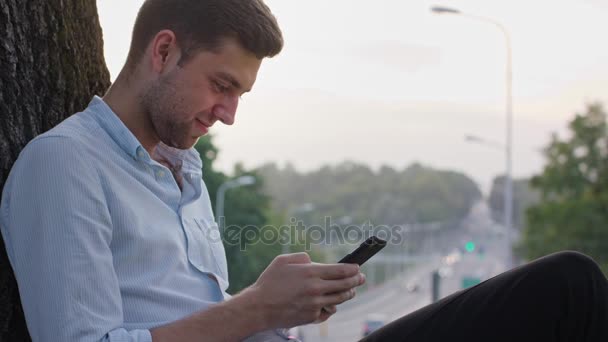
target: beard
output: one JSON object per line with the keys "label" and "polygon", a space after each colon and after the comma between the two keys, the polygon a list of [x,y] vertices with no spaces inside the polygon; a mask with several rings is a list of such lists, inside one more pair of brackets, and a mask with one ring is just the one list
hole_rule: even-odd
{"label": "beard", "polygon": [[192,147],[198,139],[192,136],[191,130],[192,126],[192,121],[179,121],[179,118],[185,118],[189,116],[188,111],[183,100],[179,95],[179,88],[175,81],[177,70],[175,70],[169,74],[162,77],[147,88],[142,95],[140,101],[146,117],[159,140],[168,146],[179,149],[188,149]]}

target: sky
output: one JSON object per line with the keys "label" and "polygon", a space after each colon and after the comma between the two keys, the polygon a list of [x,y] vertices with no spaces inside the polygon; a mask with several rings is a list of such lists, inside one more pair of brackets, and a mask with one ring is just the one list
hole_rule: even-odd
{"label": "sky", "polygon": [[[508,30],[512,41],[514,122],[513,147],[513,173],[515,177],[528,177],[542,171],[544,161],[541,151],[555,131],[565,137],[567,122],[586,109],[586,104],[598,101],[608,105],[608,47],[603,33],[608,32],[608,3],[604,0],[541,0],[519,1],[477,0],[426,1],[380,0],[266,0],[283,30],[286,46],[281,54],[264,62],[252,92],[243,97],[233,126],[215,125],[211,131],[220,150],[217,166],[228,173],[238,161],[250,168],[269,162],[291,163],[300,171],[311,171],[325,164],[335,164],[347,160],[364,163],[375,169],[383,165],[401,169],[415,162],[435,168],[465,172],[487,192],[494,176],[505,172],[505,154],[498,148],[464,141],[467,134],[501,143],[505,142],[506,46],[503,33],[491,24],[467,16],[432,14],[429,9],[433,5],[449,6],[470,15],[492,18]],[[142,0],[97,0],[104,41],[106,62],[113,80],[121,69],[127,54],[133,22]]]}

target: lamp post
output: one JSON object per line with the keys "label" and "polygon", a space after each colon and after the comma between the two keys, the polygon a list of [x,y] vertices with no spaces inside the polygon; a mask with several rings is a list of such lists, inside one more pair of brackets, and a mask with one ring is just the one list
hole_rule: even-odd
{"label": "lamp post", "polygon": [[440,6],[432,6],[431,11],[437,14],[454,14],[489,23],[498,28],[503,34],[505,38],[507,58],[506,61],[506,99],[505,103],[506,119],[506,136],[504,148],[505,157],[506,161],[504,199],[504,223],[508,248],[507,253],[507,268],[511,268],[513,263],[511,244],[511,233],[513,210],[513,194],[512,171],[512,137],[513,133],[512,92],[512,58],[511,39],[509,34],[505,27],[500,23],[489,18],[464,13],[456,9]]}
{"label": "lamp post", "polygon": [[216,209],[215,218],[219,228],[223,233],[223,227],[221,227],[222,223],[222,219],[224,215],[224,209],[225,195],[226,191],[233,188],[255,184],[256,180],[255,177],[249,175],[245,175],[232,180],[229,180],[220,185],[217,191],[216,198]]}
{"label": "lamp post", "polygon": [[465,135],[465,141],[473,143],[475,143],[487,146],[502,151],[504,151],[505,147],[505,145],[499,142],[473,135]]}

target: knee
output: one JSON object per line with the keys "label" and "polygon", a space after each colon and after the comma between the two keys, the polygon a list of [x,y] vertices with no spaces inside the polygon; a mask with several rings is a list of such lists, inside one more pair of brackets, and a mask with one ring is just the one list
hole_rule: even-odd
{"label": "knee", "polygon": [[600,269],[596,262],[590,257],[585,254],[575,251],[561,251],[547,256],[558,268],[565,272],[569,274],[573,274],[577,272],[587,273],[586,274],[599,272],[602,273]]}

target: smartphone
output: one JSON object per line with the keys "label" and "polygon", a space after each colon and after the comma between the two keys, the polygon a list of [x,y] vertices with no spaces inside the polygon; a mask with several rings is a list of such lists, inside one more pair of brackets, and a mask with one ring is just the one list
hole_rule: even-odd
{"label": "smartphone", "polygon": [[365,241],[356,249],[352,252],[343,257],[338,263],[352,263],[356,264],[361,265],[386,246],[387,242],[375,236],[372,236]]}
{"label": "smartphone", "polygon": [[[375,236],[372,236],[365,241],[356,249],[352,252],[343,257],[338,263],[352,263],[360,265],[360,266],[368,260],[386,246],[387,242],[386,241]],[[327,312],[330,310],[323,308],[323,310]]]}

